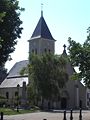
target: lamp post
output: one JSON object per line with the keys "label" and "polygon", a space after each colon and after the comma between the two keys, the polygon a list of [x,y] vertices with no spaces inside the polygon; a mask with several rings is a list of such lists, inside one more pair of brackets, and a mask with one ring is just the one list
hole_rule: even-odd
{"label": "lamp post", "polygon": [[19,91],[20,85],[18,83],[17,88],[17,94],[18,92],[17,97],[17,112],[19,112]]}

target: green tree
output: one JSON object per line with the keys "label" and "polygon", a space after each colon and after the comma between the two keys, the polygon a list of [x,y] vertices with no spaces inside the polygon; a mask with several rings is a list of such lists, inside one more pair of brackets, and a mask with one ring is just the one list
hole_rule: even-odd
{"label": "green tree", "polygon": [[77,78],[83,79],[83,81],[87,87],[88,86],[90,89],[90,27],[88,30],[89,36],[88,34],[87,39],[83,44],[77,43],[77,42],[73,40],[69,37],[68,41],[69,43],[69,47],[68,47],[70,55],[70,59],[72,64],[74,67],[78,67],[80,72],[75,75],[79,77]]}
{"label": "green tree", "polygon": [[10,60],[10,53],[12,53],[15,49],[15,45],[17,44],[17,40],[15,39],[20,38],[20,34],[22,33],[22,27],[20,26],[22,23],[22,22],[19,17],[20,17],[20,13],[23,9],[19,7],[19,2],[16,0],[0,0],[0,66],[3,67],[4,67],[5,63],[9,58]]}
{"label": "green tree", "polygon": [[3,12],[1,13],[0,11],[0,22],[3,22],[3,17],[5,17],[5,12]]}
{"label": "green tree", "polygon": [[[65,58],[61,57],[63,56],[58,56],[50,54],[45,54],[40,56],[36,55],[32,55],[30,58],[29,72],[30,72],[29,76],[30,82],[28,89],[29,88],[28,94],[29,93],[30,95],[28,96],[32,95],[31,97],[31,101],[33,98],[33,101],[36,100],[40,99],[42,96],[42,104],[44,99],[48,100],[52,100],[52,99],[56,100],[57,96],[61,95],[60,94],[60,91],[63,87],[67,81],[68,80],[68,76],[65,69],[66,62]],[[33,91],[32,93],[30,92]]]}

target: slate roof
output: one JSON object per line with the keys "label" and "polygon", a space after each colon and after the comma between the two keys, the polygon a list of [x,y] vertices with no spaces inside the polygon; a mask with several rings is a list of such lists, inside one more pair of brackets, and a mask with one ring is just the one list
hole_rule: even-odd
{"label": "slate roof", "polygon": [[[24,61],[16,62],[15,64],[11,69],[9,72],[8,76],[7,77],[7,78],[14,77],[20,77],[21,76],[20,73],[21,70],[28,65],[28,60],[22,60]],[[26,75],[25,74],[25,76],[26,76]]]}
{"label": "slate roof", "polygon": [[52,36],[50,31],[45,21],[43,16],[41,16],[37,25],[31,37],[31,39],[33,39],[39,37],[52,40],[55,40]]}
{"label": "slate roof", "polygon": [[18,83],[20,86],[21,88],[22,86],[24,81],[25,83],[26,81],[26,86],[28,83],[28,75],[26,74],[22,76],[21,74],[20,76],[20,71],[25,67],[28,65],[28,60],[25,60],[18,62],[13,66],[8,74],[8,75],[5,80],[1,83],[0,88],[4,88],[17,87]]}
{"label": "slate roof", "polygon": [[10,88],[17,87],[18,83],[19,84],[21,88],[23,86],[23,82],[26,82],[26,86],[28,83],[28,77],[19,77],[17,78],[7,78],[1,83],[0,88],[8,88],[12,87]]}

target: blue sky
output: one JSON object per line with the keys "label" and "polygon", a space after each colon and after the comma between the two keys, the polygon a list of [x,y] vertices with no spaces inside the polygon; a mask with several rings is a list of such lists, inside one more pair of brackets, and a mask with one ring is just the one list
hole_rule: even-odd
{"label": "blue sky", "polygon": [[16,45],[16,49],[14,53],[11,54],[13,60],[6,63],[6,68],[10,69],[15,63],[19,61],[28,59],[28,45],[29,47],[28,41],[30,38],[34,30],[41,15],[41,3],[43,3],[43,15],[48,26],[51,32],[53,37],[57,40],[55,44],[55,53],[57,54],[61,54],[63,50],[63,44],[66,44],[68,47],[68,41],[67,43],[68,37],[69,37],[78,42],[82,43],[86,40],[87,34],[87,29],[90,25],[90,0],[19,0],[19,5],[24,8],[25,8],[25,10],[22,14],[21,12],[21,17],[20,17],[23,22],[22,26],[23,26],[24,29],[21,36],[21,39],[18,40],[18,44]]}

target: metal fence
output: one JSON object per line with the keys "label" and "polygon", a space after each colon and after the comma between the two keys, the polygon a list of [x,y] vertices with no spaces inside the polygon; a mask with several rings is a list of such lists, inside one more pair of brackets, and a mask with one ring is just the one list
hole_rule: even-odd
{"label": "metal fence", "polygon": [[[80,108],[79,114],[78,118],[80,119],[77,120],[82,120],[82,109]],[[67,112],[66,109],[63,113],[63,120],[67,120],[66,116]],[[73,110],[71,108],[70,113],[70,120],[73,120]],[[46,120],[48,119],[44,119],[42,120]]]}
{"label": "metal fence", "polygon": [[[80,107],[79,118],[78,120],[82,120],[82,109]],[[70,113],[70,120],[73,120],[73,110],[71,108]],[[63,120],[67,120],[66,115],[66,109],[64,112],[64,116]]]}

